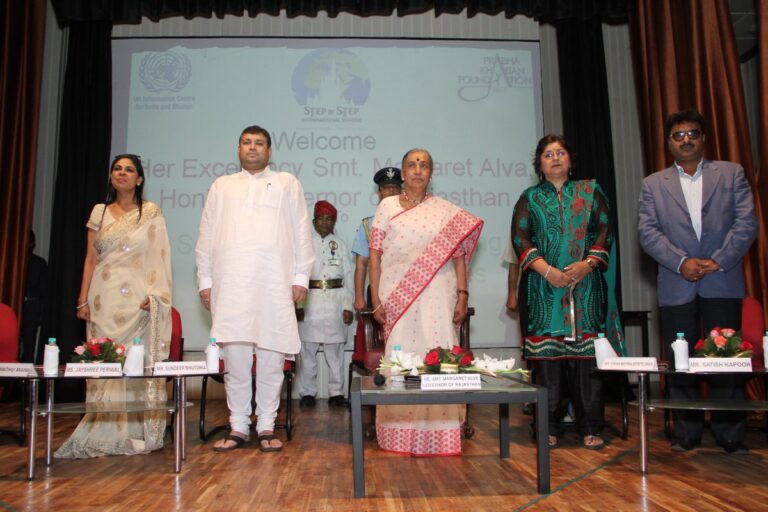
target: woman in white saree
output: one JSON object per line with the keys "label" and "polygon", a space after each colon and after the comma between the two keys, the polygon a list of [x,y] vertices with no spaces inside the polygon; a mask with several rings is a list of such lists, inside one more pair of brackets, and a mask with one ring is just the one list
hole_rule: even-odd
{"label": "woman in white saree", "polygon": [[[145,367],[168,357],[171,333],[171,253],[162,210],[155,204],[141,199],[145,176],[138,155],[117,155],[112,163],[106,203],[94,206],[88,224],[88,243],[77,313],[78,318],[87,321],[87,338],[107,337],[127,346],[136,337],[141,338],[145,349]],[[163,447],[166,411],[154,411],[139,413],[90,413],[85,415],[71,436],[54,454],[56,458],[79,458],[144,453]],[[166,395],[164,379],[95,379],[87,381],[87,402],[105,402],[166,401]]]}
{"label": "woman in white saree", "polygon": [[[449,348],[458,344],[457,330],[467,313],[469,265],[482,229],[483,221],[449,202],[426,193],[432,170],[432,158],[426,150],[414,149],[406,153],[402,163],[403,193],[382,200],[376,212],[371,232],[370,279],[374,317],[382,326],[386,342],[385,357],[389,360],[394,345],[400,346],[403,351],[422,354],[438,346]],[[383,450],[412,455],[458,455],[461,451],[460,427],[465,417],[465,407],[460,405],[428,405],[424,406],[377,406],[376,431],[379,445]]]}

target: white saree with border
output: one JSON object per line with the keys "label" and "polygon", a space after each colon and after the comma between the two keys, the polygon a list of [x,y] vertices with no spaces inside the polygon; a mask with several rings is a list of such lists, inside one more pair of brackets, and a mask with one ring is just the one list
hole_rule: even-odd
{"label": "white saree with border", "polygon": [[[383,333],[386,340],[385,358],[390,359],[393,346],[399,346],[403,351],[424,354],[430,349],[440,346],[448,348],[458,344],[457,326],[452,321],[457,298],[457,280],[452,259],[464,257],[467,271],[482,229],[483,221],[460,208],[438,197],[430,196],[419,205],[407,210],[401,208],[398,195],[383,199],[376,212],[371,233],[371,248],[382,253],[379,293],[387,318]],[[379,445],[384,450],[418,456],[460,455],[461,451],[460,428],[465,416],[465,405],[428,405],[424,406],[381,406],[377,408],[376,432]]]}

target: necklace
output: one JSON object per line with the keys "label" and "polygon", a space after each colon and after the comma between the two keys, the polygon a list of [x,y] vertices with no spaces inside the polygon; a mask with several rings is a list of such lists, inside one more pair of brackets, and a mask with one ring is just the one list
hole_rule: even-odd
{"label": "necklace", "polygon": [[409,197],[405,190],[403,190],[402,193],[404,196],[406,200],[415,205],[419,205],[420,204],[427,198],[428,194],[425,194],[423,198],[419,200],[414,200]]}

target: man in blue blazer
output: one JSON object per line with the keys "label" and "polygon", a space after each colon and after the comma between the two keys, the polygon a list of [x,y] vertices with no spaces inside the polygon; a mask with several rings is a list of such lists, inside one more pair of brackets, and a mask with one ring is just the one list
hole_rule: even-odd
{"label": "man in blue blazer", "polygon": [[[758,225],[754,210],[752,191],[741,166],[733,162],[704,160],[705,122],[701,113],[690,110],[673,114],[666,119],[664,127],[668,148],[675,160],[672,166],[648,176],[643,181],[640,199],[638,229],[641,246],[658,264],[658,299],[662,333],[669,357],[673,359],[671,344],[676,338],[676,332],[684,332],[691,355],[696,341],[717,326],[740,329],[742,300],[745,294],[742,260],[756,236]],[[711,425],[717,443],[729,453],[747,453],[743,442],[746,415],[742,412],[732,413],[714,412]],[[687,451],[700,444],[703,427],[703,411],[675,411],[672,450]],[[725,375],[709,378],[712,399],[743,399],[743,383],[739,378]],[[690,375],[673,375],[670,380],[670,398],[699,398],[699,379]]]}

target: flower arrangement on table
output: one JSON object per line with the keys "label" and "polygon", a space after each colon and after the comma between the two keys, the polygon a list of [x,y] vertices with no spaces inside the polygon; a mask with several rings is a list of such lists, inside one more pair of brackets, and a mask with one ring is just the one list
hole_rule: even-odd
{"label": "flower arrangement on table", "polygon": [[710,331],[708,338],[699,340],[694,347],[694,357],[704,357],[747,358],[752,356],[753,345],[750,342],[742,339],[740,333],[730,328],[724,328],[716,327]]}
{"label": "flower arrangement on table", "polygon": [[527,370],[513,368],[515,363],[514,358],[502,360],[483,355],[482,359],[475,359],[471,350],[465,350],[458,346],[450,348],[437,347],[429,351],[423,358],[417,354],[396,350],[392,351],[392,355],[390,360],[381,359],[379,369],[390,369],[395,374],[409,373],[414,376],[424,373],[482,373],[494,376],[499,373],[519,373],[527,375]]}
{"label": "flower arrangement on table", "polygon": [[124,345],[120,344],[109,338],[101,337],[103,338],[93,338],[80,345],[76,346],[74,350],[75,354],[72,358],[72,362],[80,362],[84,363],[93,362],[116,362],[123,363],[125,359],[126,349]]}

